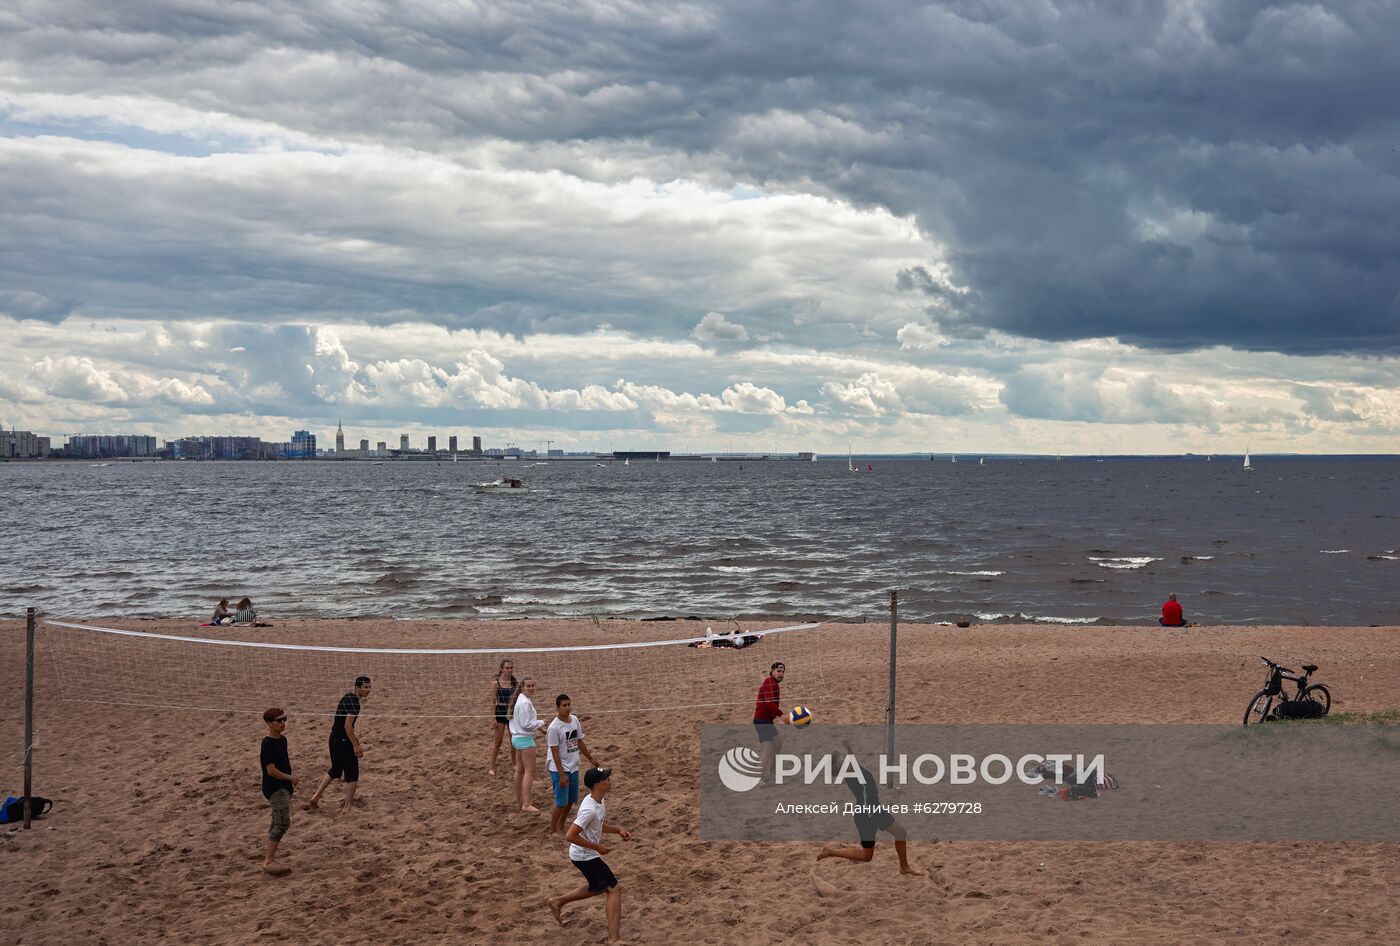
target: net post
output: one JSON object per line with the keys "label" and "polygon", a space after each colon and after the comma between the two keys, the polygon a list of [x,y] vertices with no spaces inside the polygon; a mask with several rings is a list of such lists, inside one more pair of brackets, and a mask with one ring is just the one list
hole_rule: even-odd
{"label": "net post", "polygon": [[23,828],[29,830],[31,825],[33,719],[33,699],[34,653],[36,618],[36,609],[30,606],[27,610],[26,635],[26,679],[25,702],[24,759],[23,794]]}
{"label": "net post", "polygon": [[897,591],[891,590],[890,597],[889,679],[887,710],[887,759],[893,759],[895,740],[895,716],[897,665]]}

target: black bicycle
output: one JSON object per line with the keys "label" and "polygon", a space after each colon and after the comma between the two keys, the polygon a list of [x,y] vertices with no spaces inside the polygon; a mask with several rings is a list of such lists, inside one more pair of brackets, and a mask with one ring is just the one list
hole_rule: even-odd
{"label": "black bicycle", "polygon": [[[1311,700],[1321,705],[1323,716],[1331,709],[1331,693],[1324,683],[1309,683],[1310,675],[1318,669],[1316,665],[1303,665],[1301,675],[1266,658],[1261,657],[1269,669],[1264,686],[1251,700],[1245,713],[1243,722],[1246,726],[1284,717],[1279,716],[1278,709],[1284,703]],[[1295,694],[1290,698],[1284,691],[1285,681],[1295,684]]]}

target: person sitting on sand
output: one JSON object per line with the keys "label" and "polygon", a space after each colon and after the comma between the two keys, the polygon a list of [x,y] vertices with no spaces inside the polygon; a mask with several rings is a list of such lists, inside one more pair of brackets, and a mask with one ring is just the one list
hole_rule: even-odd
{"label": "person sitting on sand", "polygon": [[[513,674],[513,661],[507,658],[500,661],[498,672],[493,681],[492,694],[494,713],[494,741],[488,773],[492,775],[496,774],[496,760],[502,744],[504,735],[509,729],[509,706],[511,697],[519,682]],[[512,769],[514,769],[516,752],[512,743],[510,750],[512,762]]]}
{"label": "person sitting on sand", "polygon": [[1184,627],[1188,625],[1185,619],[1182,606],[1178,603],[1176,594],[1172,592],[1162,606],[1162,615],[1159,619],[1159,625],[1170,627]]}
{"label": "person sitting on sand", "polygon": [[[925,872],[914,870],[907,861],[907,832],[879,802],[878,786],[873,774],[862,765],[859,766],[860,778],[848,777],[844,779],[855,798],[856,812],[853,817],[860,842],[859,846],[824,845],[817,857],[818,861],[832,857],[867,863],[872,860],[877,841],[877,833],[882,830],[893,836],[902,875],[923,876]],[[855,756],[850,743],[843,741],[842,746],[850,756]]]}
{"label": "person sitting on sand", "polygon": [[552,835],[564,830],[570,808],[579,798],[579,760],[581,752],[595,769],[600,766],[585,743],[583,729],[577,716],[572,715],[570,696],[560,693],[556,698],[556,717],[550,721],[546,734],[547,765],[553,789],[553,809],[548,833]]}
{"label": "person sitting on sand", "polygon": [[229,608],[229,598],[223,597],[219,601],[215,609],[210,623],[217,626],[232,623],[234,619],[234,611]]}
{"label": "person sitting on sand", "polygon": [[269,734],[262,739],[260,754],[262,793],[270,802],[272,814],[262,869],[271,876],[283,876],[291,871],[288,867],[274,862],[281,839],[289,829],[291,796],[299,780],[292,773],[285,730],[288,717],[279,707],[266,709],[263,715]]}
{"label": "person sitting on sand", "polygon": [[245,596],[238,603],[236,612],[233,618],[234,625],[251,625],[257,623],[257,613],[253,606],[251,599]]}
{"label": "person sitting on sand", "polygon": [[355,679],[352,691],[345,694],[338,703],[329,739],[330,767],[308,802],[308,808],[317,809],[321,797],[332,781],[343,778],[345,786],[344,796],[338,811],[343,814],[351,811],[359,779],[359,761],[364,753],[356,730],[362,702],[370,697],[372,680],[367,676],[360,676]]}
{"label": "person sitting on sand", "polygon": [[527,676],[521,680],[512,699],[510,730],[513,747],[516,751],[515,784],[517,802],[520,811],[532,813],[540,812],[529,801],[536,756],[535,747],[535,734],[546,725],[538,716],[532,700],[535,687],[534,678]]}
{"label": "person sitting on sand", "polygon": [[590,792],[580,805],[577,815],[564,838],[570,843],[569,856],[572,864],[585,878],[586,884],[566,894],[548,899],[547,903],[556,920],[563,926],[562,906],[605,893],[605,910],[608,926],[609,943],[620,943],[621,893],[619,881],[602,858],[612,850],[601,843],[604,834],[618,834],[624,842],[631,839],[628,829],[607,822],[605,797],[610,788],[611,769],[595,768],[584,773],[584,783]]}

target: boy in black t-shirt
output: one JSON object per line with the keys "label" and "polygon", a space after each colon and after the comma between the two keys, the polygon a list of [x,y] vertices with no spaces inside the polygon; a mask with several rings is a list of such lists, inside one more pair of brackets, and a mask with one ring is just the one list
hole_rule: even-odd
{"label": "boy in black t-shirt", "polygon": [[317,808],[321,796],[332,781],[343,777],[345,784],[345,794],[339,809],[339,813],[348,813],[351,809],[359,778],[359,760],[363,753],[356,729],[362,701],[370,697],[371,683],[369,676],[355,678],[353,690],[345,694],[338,703],[329,739],[330,768],[307,803],[310,808]]}
{"label": "boy in black t-shirt", "polygon": [[292,775],[287,739],[283,736],[288,718],[279,707],[266,709],[263,717],[270,733],[261,740],[260,763],[263,796],[271,803],[272,815],[263,865],[264,871],[273,876],[283,876],[290,872],[290,868],[275,863],[275,856],[281,839],[290,827],[290,800],[298,779]]}

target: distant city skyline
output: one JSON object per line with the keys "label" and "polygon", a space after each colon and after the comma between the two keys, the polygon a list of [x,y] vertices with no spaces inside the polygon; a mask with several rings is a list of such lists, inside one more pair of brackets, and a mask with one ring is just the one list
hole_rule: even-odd
{"label": "distant city skyline", "polygon": [[8,77],[0,103],[0,347],[0,420],[56,438],[75,432],[138,431],[164,440],[211,430],[276,440],[305,428],[329,443],[340,418],[352,443],[476,431],[489,440],[585,449],[764,450],[1126,453],[1270,451],[1390,453],[1400,449],[1400,194],[1393,105],[1400,5],[1056,4],[885,4],[875,13],[853,6],[795,20],[781,4],[696,2],[674,17],[619,16],[612,7],[511,4],[484,18],[475,6],[301,4],[296,9],[203,5],[194,20],[158,5],[120,12],[89,0],[32,5],[0,35]]}

